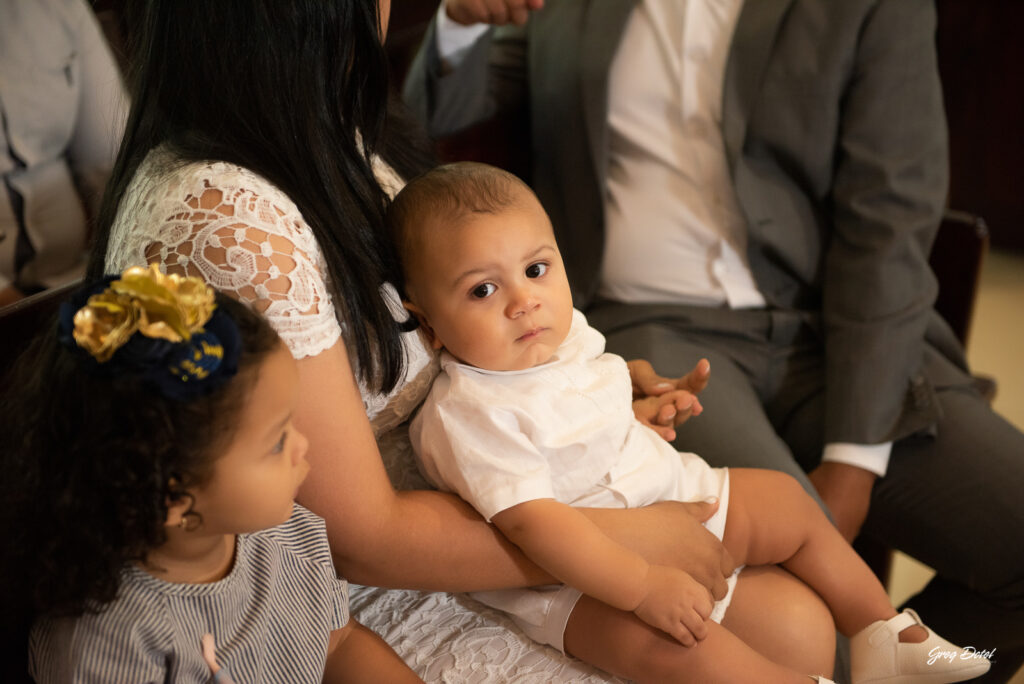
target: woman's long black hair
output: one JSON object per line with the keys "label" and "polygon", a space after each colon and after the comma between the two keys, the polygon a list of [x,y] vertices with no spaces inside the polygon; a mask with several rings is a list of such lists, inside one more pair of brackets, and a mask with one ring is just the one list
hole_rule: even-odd
{"label": "woman's long black hair", "polygon": [[387,61],[379,35],[377,0],[134,0],[125,4],[129,34],[129,90],[133,100],[124,139],[99,213],[89,275],[102,276],[109,237],[123,195],[147,152],[164,143],[183,161],[220,160],[244,166],[271,181],[294,201],[318,242],[328,265],[332,295],[345,321],[363,380],[382,392],[394,388],[404,364],[398,328],[380,295],[379,286],[396,278],[396,260],[382,221],[387,199],[373,175],[369,157],[376,153],[407,178],[429,167],[431,160],[425,141],[389,101]]}

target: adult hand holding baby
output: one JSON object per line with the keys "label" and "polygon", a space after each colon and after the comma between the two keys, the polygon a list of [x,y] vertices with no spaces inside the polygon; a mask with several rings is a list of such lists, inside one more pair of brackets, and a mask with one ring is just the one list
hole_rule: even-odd
{"label": "adult hand holding baby", "polygon": [[704,527],[703,523],[718,511],[718,500],[709,502],[689,502],[663,501],[644,507],[608,514],[611,509],[593,508],[579,509],[608,535],[623,545],[642,555],[649,563],[673,567],[685,572],[707,589],[715,600],[723,599],[727,592],[727,580],[735,568],[734,561],[719,539]]}

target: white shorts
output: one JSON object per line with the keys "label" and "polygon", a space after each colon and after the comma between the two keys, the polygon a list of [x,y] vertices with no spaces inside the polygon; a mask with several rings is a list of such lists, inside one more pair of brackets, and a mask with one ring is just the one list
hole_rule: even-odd
{"label": "white shorts", "polygon": [[[716,495],[721,503],[715,514],[704,523],[705,527],[721,540],[724,534],[729,498],[729,477],[727,468],[712,468],[693,454],[682,453],[668,474],[661,463],[654,467],[639,468],[632,474],[627,474],[599,487],[573,502],[572,506],[614,508],[635,507],[666,500],[701,501]],[[564,653],[564,631],[572,611],[582,594],[574,588],[559,584],[520,589],[511,589],[471,593],[472,597],[511,616],[529,637],[535,641],[552,646]],[[727,581],[727,595],[715,603],[710,619],[720,623],[733,596],[738,574],[742,568],[737,568]],[[651,482],[657,483],[661,495],[648,501]]]}

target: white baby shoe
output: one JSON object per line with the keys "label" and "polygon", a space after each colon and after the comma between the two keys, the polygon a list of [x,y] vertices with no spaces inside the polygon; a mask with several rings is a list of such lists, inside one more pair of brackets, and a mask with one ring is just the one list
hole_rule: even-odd
{"label": "white baby shoe", "polygon": [[[939,636],[925,626],[913,610],[908,609],[891,619],[877,621],[850,638],[851,673],[854,684],[899,683],[921,683],[938,684],[964,681],[981,675],[988,671],[990,664],[986,658],[970,649],[962,649]],[[928,631],[928,636],[922,643],[900,643],[898,637],[901,631],[916,624]]]}
{"label": "white baby shoe", "polygon": [[817,676],[809,675],[810,678],[814,680],[820,684],[835,684],[834,680],[827,679],[822,676]]}

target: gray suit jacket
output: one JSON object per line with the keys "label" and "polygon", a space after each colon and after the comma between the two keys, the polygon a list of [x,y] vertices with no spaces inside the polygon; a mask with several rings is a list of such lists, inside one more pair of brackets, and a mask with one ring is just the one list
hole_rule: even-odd
{"label": "gray suit jacket", "polygon": [[[939,414],[932,385],[964,382],[962,350],[932,309],[937,287],[927,259],[944,204],[947,181],[946,130],[934,48],[935,10],[930,0],[746,0],[736,28],[725,75],[722,128],[733,181],[748,224],[748,256],[757,283],[769,306],[810,312],[822,325],[826,374],[826,442],[876,443],[896,439],[932,425]],[[431,28],[406,83],[406,98],[434,135],[450,134],[499,112],[522,108],[531,123],[532,185],[552,218],[578,306],[586,306],[596,290],[603,246],[603,193],[607,154],[608,68],[635,0],[551,0],[524,28],[496,29],[475,44],[456,70],[443,74]]]}

